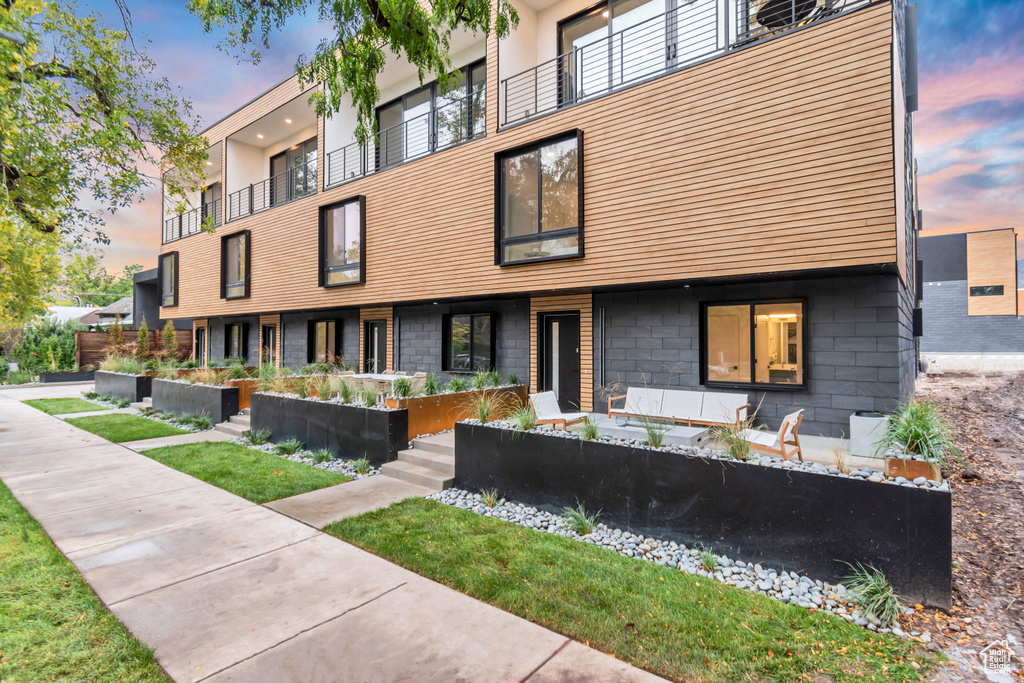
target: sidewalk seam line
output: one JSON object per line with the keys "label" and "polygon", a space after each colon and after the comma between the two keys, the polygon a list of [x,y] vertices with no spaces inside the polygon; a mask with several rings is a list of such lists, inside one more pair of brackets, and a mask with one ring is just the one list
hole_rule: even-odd
{"label": "sidewalk seam line", "polygon": [[571,638],[566,638],[564,642],[542,662],[528,674],[524,678],[520,679],[519,683],[525,683],[552,660],[557,655],[572,642],[573,642]]}
{"label": "sidewalk seam line", "polygon": [[[101,503],[80,508],[65,510],[52,514],[40,517],[35,517],[36,520],[41,522],[44,519],[50,519],[62,515],[81,512],[111,505],[131,502],[165,494],[179,492],[183,490],[196,487],[196,484],[189,485],[144,495]],[[53,488],[61,488],[59,487],[50,487]]]}

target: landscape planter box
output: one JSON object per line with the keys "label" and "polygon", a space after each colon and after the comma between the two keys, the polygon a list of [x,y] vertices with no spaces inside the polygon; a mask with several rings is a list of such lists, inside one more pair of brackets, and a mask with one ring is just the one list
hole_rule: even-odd
{"label": "landscape planter box", "polygon": [[666,452],[460,423],[455,425],[455,486],[471,490],[495,488],[507,498],[556,513],[581,501],[589,512],[601,510],[600,521],[635,533],[688,544],[703,543],[726,555],[839,583],[851,570],[845,563],[872,565],[883,571],[898,593],[922,603],[943,608],[951,606],[952,552],[951,493],[706,458],[690,457]]}
{"label": "landscape planter box", "polygon": [[270,395],[257,392],[251,395],[250,416],[252,429],[269,429],[274,443],[296,438],[302,441],[306,449],[328,448],[337,456],[348,459],[365,458],[377,466],[397,459],[399,450],[408,449],[408,410],[381,410],[341,404]]}
{"label": "landscape planter box", "polygon": [[96,371],[94,379],[96,393],[102,396],[111,396],[130,400],[132,402],[140,402],[143,398],[151,396],[152,386],[152,378],[142,375],[132,375],[100,371]]}
{"label": "landscape planter box", "polygon": [[470,405],[474,398],[484,391],[498,394],[503,402],[509,407],[509,412],[527,401],[527,388],[524,384],[485,390],[406,398],[388,397],[385,402],[388,407],[408,409],[409,415],[409,434],[414,438],[421,435],[432,434],[453,429],[456,422],[471,417],[475,417],[475,412]]}
{"label": "landscape planter box", "polygon": [[95,372],[91,371],[66,371],[64,372],[55,372],[41,373],[40,378],[40,383],[80,382],[81,381],[93,381],[95,377]]}
{"label": "landscape planter box", "polygon": [[233,387],[238,389],[238,410],[241,411],[251,406],[251,394],[259,389],[259,380],[254,378],[247,378],[245,379],[234,379],[225,381],[225,385],[229,387]]}
{"label": "landscape planter box", "polygon": [[940,463],[909,459],[885,457],[885,474],[889,477],[903,477],[911,481],[922,476],[932,481],[942,482]]}
{"label": "landscape planter box", "polygon": [[189,384],[171,380],[155,379],[153,383],[152,403],[155,410],[178,414],[189,413],[209,416],[215,423],[226,422],[233,415],[237,415],[239,411],[238,389],[233,387],[203,385],[199,384]]}

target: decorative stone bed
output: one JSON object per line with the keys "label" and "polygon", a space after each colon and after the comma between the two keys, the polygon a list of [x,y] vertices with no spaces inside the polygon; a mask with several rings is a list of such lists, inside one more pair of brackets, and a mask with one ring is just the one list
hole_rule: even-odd
{"label": "decorative stone bed", "polygon": [[[207,429],[200,429],[193,425],[189,424],[183,424],[170,420],[171,414],[153,413],[150,414],[134,413],[140,416],[154,421],[163,423],[187,431],[195,433],[212,430],[213,426]],[[99,398],[83,398],[87,401],[102,406],[116,408],[116,406]]]}
{"label": "decorative stone bed", "polygon": [[335,458],[324,462],[318,462],[314,459],[312,450],[302,449],[291,455],[278,453],[274,450],[275,444],[271,443],[258,445],[252,443],[247,439],[243,437],[230,441],[239,445],[283,458],[294,462],[298,462],[313,467],[333,472],[344,474],[354,480],[367,478],[380,473],[380,467],[371,467],[366,473],[360,473],[356,471],[352,460]]}
{"label": "decorative stone bed", "polygon": [[470,421],[455,424],[456,459],[455,486],[471,490],[494,488],[507,497],[552,513],[582,501],[589,511],[603,510],[602,519],[631,533],[691,546],[701,542],[731,556],[757,558],[785,570],[798,570],[835,582],[850,573],[848,563],[872,565],[883,571],[899,593],[925,604],[948,608],[951,600],[951,497],[948,483],[918,486],[910,482],[886,481],[862,470],[845,475],[821,465],[784,463],[768,457],[742,462],[708,450],[679,447],[652,448],[634,442],[584,441],[577,434],[545,429],[522,432],[491,423],[484,425]]}
{"label": "decorative stone bed", "polygon": [[152,387],[152,379],[144,375],[129,374],[105,371],[95,371],[95,393],[126,399],[132,402],[139,402],[144,398],[151,395]]}

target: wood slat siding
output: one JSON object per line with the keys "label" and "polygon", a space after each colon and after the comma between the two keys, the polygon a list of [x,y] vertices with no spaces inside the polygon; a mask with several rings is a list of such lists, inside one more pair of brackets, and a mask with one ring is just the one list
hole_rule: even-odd
{"label": "wood slat siding", "polygon": [[1024,316],[1024,289],[1017,289],[1017,316]]}
{"label": "wood slat siding", "polygon": [[[199,234],[163,247],[180,253],[178,318],[379,305],[457,297],[567,290],[589,287],[897,262],[898,252],[893,140],[892,5],[884,2],[503,131],[497,130],[497,41],[488,40],[487,137],[220,227],[217,235]],[[494,265],[494,153],[573,128],[584,130],[585,259],[500,268]],[[367,196],[366,284],[330,289],[318,288],[318,207],[360,194]],[[244,229],[252,230],[251,298],[219,300],[220,235]],[[285,85],[268,94],[264,113],[298,93]],[[213,127],[225,135],[233,129],[226,123]]]}
{"label": "wood slat siding", "polygon": [[394,349],[393,344],[393,338],[394,320],[392,307],[378,307],[360,309],[359,329],[358,372],[365,371],[364,361],[365,347],[364,334],[366,321],[382,320],[386,321],[386,356],[385,371],[392,371],[394,367],[393,362]]}
{"label": "wood slat siding", "polygon": [[[276,328],[275,337],[274,353],[275,359],[275,367],[281,367],[281,340],[280,317],[279,313],[272,315],[260,315],[259,320],[258,347],[260,354],[262,354],[263,342],[263,325],[272,325]],[[259,361],[262,365],[262,356]]]}
{"label": "wood slat siding", "polygon": [[968,316],[997,315],[1017,315],[1017,287],[1016,234],[1012,229],[967,233],[967,267],[968,287],[1001,285],[1005,288],[1003,296],[968,296]]}
{"label": "wood slat siding", "polygon": [[581,368],[580,381],[581,411],[593,411],[594,376],[593,371],[593,300],[592,293],[580,294],[531,298],[530,337],[530,393],[537,393],[540,389],[538,383],[539,374],[538,359],[538,314],[544,312],[580,312],[580,362]]}

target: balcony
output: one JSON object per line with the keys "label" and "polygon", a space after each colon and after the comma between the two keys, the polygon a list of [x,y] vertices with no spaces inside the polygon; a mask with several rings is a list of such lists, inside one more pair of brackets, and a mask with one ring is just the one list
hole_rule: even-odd
{"label": "balcony", "polygon": [[200,207],[181,214],[176,215],[164,221],[163,236],[163,243],[172,242],[202,232],[209,218],[213,228],[219,227],[222,222],[222,203],[220,199],[204,204]]}
{"label": "balcony", "polygon": [[230,194],[228,198],[228,220],[234,220],[241,217],[261,212],[316,193],[317,187],[316,183],[317,171],[315,157],[312,161],[303,163],[262,181],[248,186]]}
{"label": "balcony", "polygon": [[618,15],[617,3],[611,2],[607,11],[595,8],[591,27],[578,20],[568,26],[570,20],[558,21],[559,43],[568,43],[564,52],[535,66],[500,80],[501,126],[516,124],[676,71],[758,41],[870,4],[870,0],[691,0],[665,12],[657,12],[661,2],[633,3]]}
{"label": "balcony", "polygon": [[[222,176],[222,144],[218,142],[207,150],[208,156],[204,173],[202,178],[182,181],[187,185],[198,185],[195,189],[186,192],[185,200],[187,204],[196,208],[179,214],[165,213],[163,223],[162,242],[166,244],[202,232],[207,225],[218,227],[223,221],[223,211],[221,198]],[[166,177],[172,177],[177,173],[176,169],[172,169],[167,172]]]}

